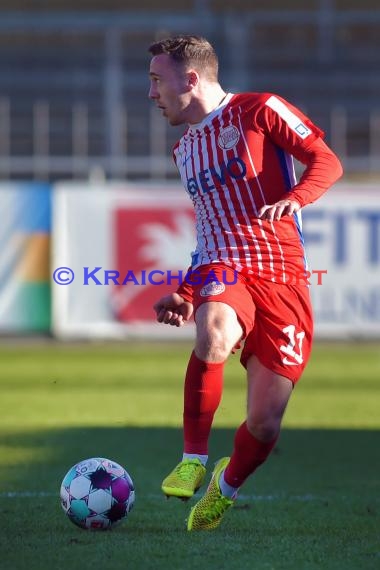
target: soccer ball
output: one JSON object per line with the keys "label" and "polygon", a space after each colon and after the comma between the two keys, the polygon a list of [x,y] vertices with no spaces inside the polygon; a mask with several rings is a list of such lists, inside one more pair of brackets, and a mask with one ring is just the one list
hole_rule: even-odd
{"label": "soccer ball", "polygon": [[61,505],[71,522],[83,529],[92,529],[99,530],[108,529],[127,517],[134,504],[135,496],[134,484],[128,472],[116,462],[103,458],[91,458],[74,465],[67,473],[62,482],[60,491]]}

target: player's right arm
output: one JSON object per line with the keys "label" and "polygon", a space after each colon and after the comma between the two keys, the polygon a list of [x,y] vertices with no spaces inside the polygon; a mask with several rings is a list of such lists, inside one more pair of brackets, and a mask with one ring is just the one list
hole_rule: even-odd
{"label": "player's right arm", "polygon": [[155,303],[154,308],[157,317],[157,321],[179,327],[181,326],[190,319],[193,313],[193,307],[192,303],[186,300],[178,293],[172,293],[161,298]]}

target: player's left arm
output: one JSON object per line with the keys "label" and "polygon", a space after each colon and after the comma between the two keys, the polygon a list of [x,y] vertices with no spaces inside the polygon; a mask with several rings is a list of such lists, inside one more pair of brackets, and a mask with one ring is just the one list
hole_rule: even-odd
{"label": "player's left arm", "polygon": [[322,195],[342,176],[343,171],[342,166],[338,158],[328,146],[324,142],[321,138],[317,138],[308,148],[298,148],[294,154],[295,158],[307,166],[306,167],[298,184],[285,194],[281,198],[278,202],[270,205],[264,205],[258,213],[258,217],[262,219],[266,219],[270,221],[277,220],[286,215],[290,216],[306,205],[315,201]]}
{"label": "player's left arm", "polygon": [[270,221],[279,220],[284,216],[290,216],[298,211],[301,207],[298,201],[289,199],[284,199],[270,205],[265,205],[259,210],[258,214],[258,218],[263,219]]}
{"label": "player's left arm", "polygon": [[331,187],[342,175],[343,171],[342,166],[337,156],[323,141],[324,133],[317,127],[301,112],[286,101],[275,96],[271,96],[256,115],[257,122],[267,136],[277,145],[305,165],[305,169],[298,184],[281,196],[276,203],[263,205],[257,216],[270,221],[279,220],[281,217],[291,215],[306,205],[315,201]]}

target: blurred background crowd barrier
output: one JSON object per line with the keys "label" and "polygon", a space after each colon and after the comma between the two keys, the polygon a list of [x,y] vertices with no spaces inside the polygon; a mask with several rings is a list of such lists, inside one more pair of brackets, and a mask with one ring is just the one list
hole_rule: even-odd
{"label": "blurred background crowd barrier", "polygon": [[[330,271],[322,285],[313,286],[318,335],[380,337],[380,208],[378,186],[380,175],[380,11],[378,0],[296,0],[285,3],[279,0],[205,0],[117,1],[58,0],[54,2],[0,1],[0,203],[4,222],[0,231],[0,333],[36,332],[70,335],[133,335],[157,335],[157,330],[145,313],[152,300],[145,292],[133,311],[120,309],[112,286],[54,285],[51,278],[54,267],[75,262],[80,267],[94,265],[116,270],[121,258],[134,262],[128,255],[141,246],[145,254],[144,263],[167,264],[176,269],[186,268],[192,237],[185,218],[177,228],[173,223],[171,206],[187,212],[190,205],[179,186],[170,151],[183,129],[170,127],[148,100],[149,44],[171,33],[196,33],[212,40],[220,57],[220,73],[223,86],[230,91],[268,91],[280,94],[305,111],[326,133],[326,139],[344,162],[345,180],[322,202],[305,211],[305,240],[314,269]],[[130,243],[138,216],[150,221],[144,225],[147,243]],[[109,291],[102,301],[92,295],[96,290]],[[160,247],[168,247],[165,256],[156,257]],[[160,232],[159,223],[172,231]],[[156,297],[162,289],[153,286]],[[172,247],[181,239],[181,247]]]}

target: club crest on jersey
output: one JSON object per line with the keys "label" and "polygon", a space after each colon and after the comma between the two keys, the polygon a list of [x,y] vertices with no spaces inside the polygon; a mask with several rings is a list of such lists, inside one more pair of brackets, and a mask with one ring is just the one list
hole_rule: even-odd
{"label": "club crest on jersey", "polygon": [[240,138],[240,133],[237,127],[233,125],[229,125],[229,126],[221,130],[219,134],[217,142],[219,147],[223,150],[228,150],[236,146]]}
{"label": "club crest on jersey", "polygon": [[220,294],[224,292],[225,290],[225,284],[217,281],[212,281],[203,287],[200,292],[200,295],[204,297],[211,296],[215,296]]}

